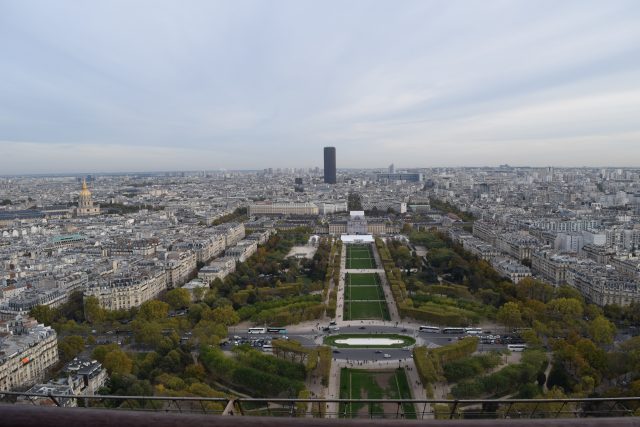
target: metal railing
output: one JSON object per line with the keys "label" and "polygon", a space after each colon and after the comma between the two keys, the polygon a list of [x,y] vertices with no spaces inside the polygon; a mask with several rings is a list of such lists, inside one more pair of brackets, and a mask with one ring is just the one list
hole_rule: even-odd
{"label": "metal railing", "polygon": [[111,409],[154,412],[217,415],[268,416],[299,418],[388,419],[490,419],[571,418],[606,417],[628,417],[640,414],[640,397],[599,398],[533,399],[516,399],[494,400],[483,399],[453,400],[364,399],[309,399],[287,398],[219,398],[155,396],[78,395],[56,394],[44,394],[21,392],[0,392],[0,402],[36,406],[80,407],[98,409]]}

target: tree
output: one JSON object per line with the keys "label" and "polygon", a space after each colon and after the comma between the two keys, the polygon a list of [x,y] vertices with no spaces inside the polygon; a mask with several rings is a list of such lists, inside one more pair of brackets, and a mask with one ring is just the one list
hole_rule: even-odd
{"label": "tree", "polygon": [[165,298],[166,301],[172,309],[179,309],[187,307],[191,301],[191,296],[189,291],[183,288],[177,288],[171,290],[166,293]]}
{"label": "tree", "polygon": [[84,303],[84,314],[85,318],[88,322],[92,324],[96,323],[100,323],[104,321],[106,317],[105,311],[100,307],[99,300],[94,296],[90,296],[85,298]]}
{"label": "tree", "polygon": [[163,340],[162,328],[160,324],[154,321],[150,322],[137,319],[132,324],[132,328],[134,332],[134,338],[137,343],[145,344],[157,348],[162,344]]}
{"label": "tree", "polygon": [[60,360],[65,363],[70,361],[80,353],[84,348],[85,343],[84,339],[80,336],[74,335],[70,335],[72,336],[67,336],[59,340],[58,347],[59,352],[60,356]]}
{"label": "tree", "polygon": [[238,315],[230,304],[226,306],[218,307],[212,310],[207,315],[206,319],[223,325],[228,326],[238,323],[240,319]]}
{"label": "tree", "polygon": [[600,315],[595,318],[594,320],[589,323],[588,328],[589,333],[593,341],[600,345],[604,345],[611,344],[615,335],[616,329],[613,323],[608,320],[604,316]]}
{"label": "tree", "polygon": [[154,300],[150,300],[142,304],[138,313],[137,318],[148,321],[159,320],[167,318],[169,309],[169,304],[161,301]]}
{"label": "tree", "polygon": [[40,323],[44,323],[46,325],[51,325],[56,319],[58,315],[57,310],[51,308],[51,307],[43,305],[38,305],[31,309],[30,314],[33,317]]}
{"label": "tree", "polygon": [[130,374],[133,366],[133,362],[126,353],[119,349],[106,353],[105,359],[104,357],[103,365],[110,375],[125,375]]}
{"label": "tree", "polygon": [[227,334],[227,329],[224,325],[218,324],[212,321],[203,319],[196,324],[192,333],[195,340],[200,344],[216,345],[219,343],[220,337],[225,337]]}
{"label": "tree", "polygon": [[497,320],[508,328],[517,327],[522,323],[522,319],[520,309],[517,303],[513,302],[506,302],[498,311],[496,317]]}

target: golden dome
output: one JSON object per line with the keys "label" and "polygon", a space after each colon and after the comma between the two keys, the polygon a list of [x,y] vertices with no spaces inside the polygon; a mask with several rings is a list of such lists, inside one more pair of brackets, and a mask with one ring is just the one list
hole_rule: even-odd
{"label": "golden dome", "polygon": [[80,195],[83,196],[90,196],[91,194],[92,193],[88,190],[86,182],[86,179],[83,178],[82,191],[81,189]]}

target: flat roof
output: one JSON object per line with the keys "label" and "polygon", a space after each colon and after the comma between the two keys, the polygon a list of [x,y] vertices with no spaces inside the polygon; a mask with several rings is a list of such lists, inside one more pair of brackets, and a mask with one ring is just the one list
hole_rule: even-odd
{"label": "flat roof", "polygon": [[356,235],[352,235],[344,234],[340,236],[342,243],[373,243],[374,239],[372,235],[370,234]]}

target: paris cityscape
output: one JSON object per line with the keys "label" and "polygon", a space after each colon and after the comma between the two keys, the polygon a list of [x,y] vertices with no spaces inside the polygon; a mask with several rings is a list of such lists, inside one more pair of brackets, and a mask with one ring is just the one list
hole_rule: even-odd
{"label": "paris cityscape", "polygon": [[[229,417],[278,420],[262,424],[312,425],[311,421],[394,425],[412,420],[434,421],[492,419],[497,425],[535,418],[562,418],[565,425],[589,425],[605,418],[640,420],[640,124],[639,8],[635,2],[568,2],[550,12],[527,3],[407,2],[402,8],[385,1],[353,2],[334,15],[338,3],[290,2],[157,2],[73,4],[37,2],[38,7],[0,0],[0,49],[8,53],[0,62],[0,409],[0,426],[103,422],[108,425],[230,424]],[[444,36],[442,50],[432,42]]]}

